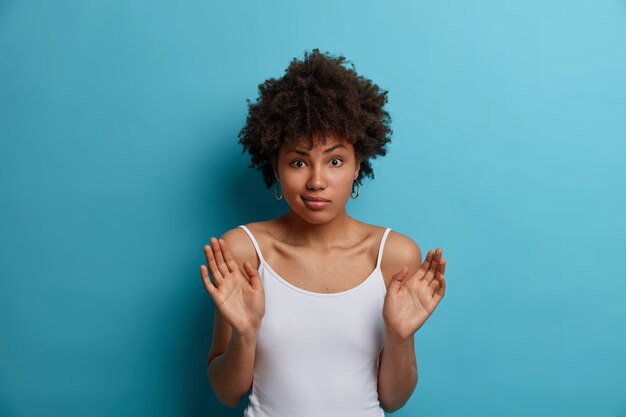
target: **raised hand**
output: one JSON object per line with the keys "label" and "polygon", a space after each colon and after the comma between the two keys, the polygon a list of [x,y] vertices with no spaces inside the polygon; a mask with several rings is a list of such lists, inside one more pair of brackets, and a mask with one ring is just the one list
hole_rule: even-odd
{"label": "raised hand", "polygon": [[406,267],[394,275],[385,299],[383,309],[383,316],[386,328],[402,339],[410,338],[431,315],[444,295],[446,286],[444,276],[446,262],[442,257],[442,249],[438,248],[434,251],[429,251],[424,262],[413,276],[407,278],[408,268]]}
{"label": "raised hand", "polygon": [[227,243],[222,239],[218,239],[211,237],[212,246],[204,245],[204,250],[214,283],[209,278],[206,265],[201,265],[201,276],[205,287],[215,302],[216,306],[235,331],[242,335],[257,332],[260,327],[261,321],[265,313],[265,293],[258,273],[249,262],[244,262],[244,272],[242,273],[236,262],[231,255]]}

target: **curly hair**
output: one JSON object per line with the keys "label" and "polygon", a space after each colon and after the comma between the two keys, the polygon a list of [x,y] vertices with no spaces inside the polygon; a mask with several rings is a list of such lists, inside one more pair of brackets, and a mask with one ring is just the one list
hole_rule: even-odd
{"label": "curly hair", "polygon": [[[285,141],[293,143],[308,137],[311,148],[313,145],[313,132],[319,132],[321,139],[325,144],[327,133],[338,133],[344,135],[347,141],[353,145],[360,170],[356,181],[359,185],[364,177],[375,178],[369,159],[387,155],[386,144],[391,141],[391,117],[384,107],[387,102],[387,92],[363,77],[356,74],[355,66],[343,56],[333,56],[328,53],[321,53],[316,47],[311,53],[305,52],[303,61],[293,58],[281,79],[270,78],[258,85],[259,97],[254,104],[247,98],[248,110],[246,124],[238,134],[239,143],[243,145],[242,153],[247,151],[251,156],[250,168],[261,170],[267,189],[275,183],[274,166],[278,156],[278,150]],[[350,63],[353,69],[345,68],[344,62]]]}

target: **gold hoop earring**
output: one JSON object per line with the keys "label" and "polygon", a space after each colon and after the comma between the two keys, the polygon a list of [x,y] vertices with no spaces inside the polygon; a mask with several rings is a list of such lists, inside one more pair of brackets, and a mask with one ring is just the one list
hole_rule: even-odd
{"label": "gold hoop earring", "polygon": [[359,198],[358,197],[360,193],[360,184],[355,180],[353,183],[353,187],[352,187],[354,190],[354,183],[358,184],[357,185],[357,193],[355,197],[351,193],[350,197],[353,199]]}
{"label": "gold hoop earring", "polygon": [[281,200],[283,197],[282,190],[281,188],[281,193],[279,197],[278,192],[278,185],[280,181],[276,177],[275,188],[275,197],[277,200]]}

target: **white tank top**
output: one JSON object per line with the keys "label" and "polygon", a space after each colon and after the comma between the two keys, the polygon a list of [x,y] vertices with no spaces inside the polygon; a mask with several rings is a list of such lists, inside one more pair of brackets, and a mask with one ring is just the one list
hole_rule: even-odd
{"label": "white tank top", "polygon": [[276,273],[264,260],[257,241],[246,226],[240,225],[250,237],[260,261],[259,272],[265,293],[265,313],[257,336],[252,387],[244,417],[385,417],[379,402],[377,388],[379,357],[384,341],[384,324],[382,312],[386,289],[380,266],[384,245],[390,228],[386,228],[379,245],[376,267],[361,283],[352,289],[335,293],[317,293],[294,286]]}

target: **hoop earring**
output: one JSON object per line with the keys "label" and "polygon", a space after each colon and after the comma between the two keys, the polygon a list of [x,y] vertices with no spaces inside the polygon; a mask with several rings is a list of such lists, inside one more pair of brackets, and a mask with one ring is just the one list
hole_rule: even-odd
{"label": "hoop earring", "polygon": [[278,185],[280,181],[276,177],[275,188],[275,197],[277,200],[281,200],[283,198],[282,189],[281,187],[281,193],[279,197],[278,192]]}
{"label": "hoop earring", "polygon": [[[360,193],[360,185],[355,179],[354,183],[355,181],[357,185],[357,192],[356,196],[351,195],[349,196],[353,199],[359,198],[358,197]],[[353,187],[352,187],[354,190],[354,184],[353,182]]]}

